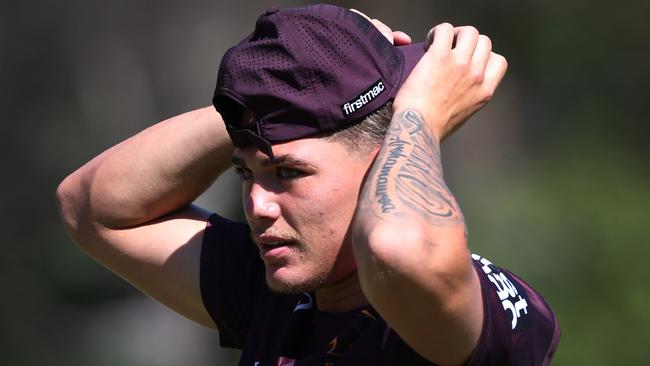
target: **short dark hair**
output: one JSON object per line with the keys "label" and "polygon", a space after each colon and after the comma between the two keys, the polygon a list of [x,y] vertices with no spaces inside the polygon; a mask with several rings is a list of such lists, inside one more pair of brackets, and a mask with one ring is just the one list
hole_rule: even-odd
{"label": "short dark hair", "polygon": [[383,141],[388,130],[393,114],[391,100],[376,111],[365,117],[361,121],[343,129],[336,131],[325,138],[343,144],[350,152],[362,155],[366,155],[374,148],[380,145]]}

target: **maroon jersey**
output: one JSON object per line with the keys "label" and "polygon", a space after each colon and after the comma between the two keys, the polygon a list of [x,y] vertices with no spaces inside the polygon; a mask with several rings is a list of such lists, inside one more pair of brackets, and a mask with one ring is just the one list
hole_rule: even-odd
{"label": "maroon jersey", "polygon": [[[221,346],[242,349],[240,365],[257,366],[296,365],[433,365],[410,348],[370,306],[342,313],[327,313],[318,310],[313,294],[279,294],[271,292],[266,285],[263,263],[251,238],[248,226],[213,215],[209,220],[205,233],[201,258],[201,291],[205,307],[219,328]],[[484,310],[483,328],[477,345],[467,365],[548,365],[559,342],[560,331],[558,323],[549,305],[528,285],[508,271],[496,267],[489,261],[477,255],[472,255],[473,263],[480,279]]]}

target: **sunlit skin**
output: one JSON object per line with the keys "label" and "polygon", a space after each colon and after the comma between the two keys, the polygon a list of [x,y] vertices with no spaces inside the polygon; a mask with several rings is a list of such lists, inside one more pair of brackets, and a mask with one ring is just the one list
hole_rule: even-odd
{"label": "sunlit skin", "polygon": [[232,159],[236,170],[242,180],[244,210],[255,242],[260,249],[260,255],[266,266],[266,281],[273,291],[295,293],[315,290],[319,307],[331,310],[345,310],[364,304],[365,300],[359,286],[356,273],[356,265],[348,232],[355,208],[362,181],[374,155],[362,157],[351,153],[342,144],[321,138],[307,138],[280,144],[273,145],[274,161],[254,147],[235,150]]}

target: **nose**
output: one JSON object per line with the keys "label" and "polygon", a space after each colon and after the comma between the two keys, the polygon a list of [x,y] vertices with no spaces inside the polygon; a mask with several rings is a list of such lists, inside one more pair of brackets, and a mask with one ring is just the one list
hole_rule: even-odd
{"label": "nose", "polygon": [[277,194],[268,189],[263,185],[258,182],[253,182],[247,195],[245,195],[245,202],[244,204],[245,212],[249,219],[258,221],[261,220],[276,220],[280,215],[280,206],[277,201]]}

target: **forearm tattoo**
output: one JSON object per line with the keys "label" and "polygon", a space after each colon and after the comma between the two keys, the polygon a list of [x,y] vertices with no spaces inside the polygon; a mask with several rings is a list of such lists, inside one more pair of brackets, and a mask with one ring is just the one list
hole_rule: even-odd
{"label": "forearm tattoo", "polygon": [[418,113],[412,110],[408,110],[394,117],[386,137],[385,145],[373,167],[364,191],[364,206],[369,204],[377,215],[384,218],[391,215],[398,217],[415,215],[432,224],[441,225],[452,221],[463,222],[463,216],[453,195],[444,182],[439,142],[429,133],[427,126]]}

